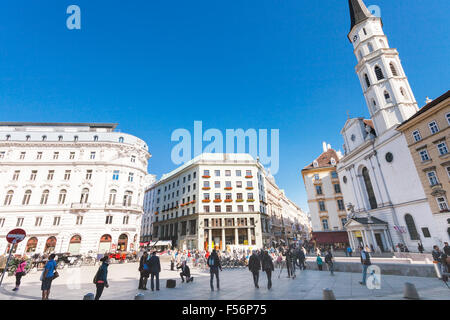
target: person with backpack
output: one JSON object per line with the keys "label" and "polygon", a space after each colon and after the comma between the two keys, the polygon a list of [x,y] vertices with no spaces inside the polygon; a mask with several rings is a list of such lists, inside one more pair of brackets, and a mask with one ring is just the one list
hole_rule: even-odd
{"label": "person with backpack", "polygon": [[56,255],[53,253],[49,255],[48,260],[44,267],[44,270],[41,276],[41,280],[42,300],[48,300],[50,292],[52,281],[58,277],[59,275],[57,271],[56,270],[57,264],[55,260],[54,259]]}
{"label": "person with backpack", "polygon": [[256,250],[253,250],[253,252],[249,259],[248,266],[249,270],[252,272],[253,278],[254,283],[255,287],[259,289],[259,283],[258,285],[259,279],[259,272],[261,269],[261,262],[259,257],[257,254]]}
{"label": "person with backpack", "polygon": [[268,253],[267,251],[264,251],[262,255],[261,264],[262,270],[266,273],[268,281],[268,289],[270,290],[272,286],[271,276],[273,271],[274,271],[274,265],[271,257]]}
{"label": "person with backpack", "polygon": [[146,286],[150,274],[149,269],[149,267],[147,263],[148,257],[148,253],[149,252],[145,251],[140,259],[139,269],[138,269],[140,273],[139,285],[138,289],[141,290],[147,290]]}
{"label": "person with backpack", "polygon": [[317,254],[316,262],[318,266],[319,271],[322,271],[323,265],[323,261],[320,255],[321,254]]}
{"label": "person with backpack", "polygon": [[25,269],[27,265],[27,262],[23,257],[19,259],[17,269],[16,267],[15,275],[16,279],[15,288],[11,290],[14,291],[20,290],[19,289],[19,287],[21,283],[21,279],[25,274]]}
{"label": "person with backpack", "polygon": [[330,249],[328,249],[325,258],[325,263],[327,264],[328,268],[329,269],[332,276],[334,275],[334,269],[333,256]]}
{"label": "person with backpack", "polygon": [[210,270],[210,283],[211,291],[215,291],[214,290],[213,282],[214,276],[216,276],[217,286],[217,290],[220,290],[219,273],[219,268],[221,272],[223,270],[222,269],[219,258],[215,249],[214,249],[209,257],[207,261],[207,265],[209,266]]}
{"label": "person with backpack", "polygon": [[107,279],[108,268],[109,264],[109,256],[105,254],[105,256],[100,260],[102,263],[97,272],[95,276],[93,281],[96,286],[96,294],[94,300],[99,300],[102,294],[105,287],[108,288],[109,286]]}
{"label": "person with backpack", "polygon": [[362,281],[358,282],[362,285],[366,285],[367,274],[367,270],[368,268],[371,264],[370,256],[368,250],[368,248],[364,249],[361,245],[360,247],[360,256],[362,267]]}

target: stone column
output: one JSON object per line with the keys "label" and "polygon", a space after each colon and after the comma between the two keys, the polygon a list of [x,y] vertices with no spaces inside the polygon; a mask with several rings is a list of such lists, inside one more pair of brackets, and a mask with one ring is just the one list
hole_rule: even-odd
{"label": "stone column", "polygon": [[[375,235],[373,230],[371,229],[370,231],[373,243],[374,250],[377,251],[377,249],[379,249],[378,245],[376,241]],[[381,249],[380,250],[381,252]]]}
{"label": "stone column", "polygon": [[368,246],[370,249],[370,243],[369,245],[368,239],[366,234],[366,230],[361,230],[363,238],[364,246]]}
{"label": "stone column", "polygon": [[251,228],[249,228],[251,227],[247,228],[248,236],[248,245],[251,245]]}
{"label": "stone column", "polygon": [[221,250],[225,250],[225,224],[223,224],[222,227],[222,246]]}
{"label": "stone column", "polygon": [[235,245],[238,245],[239,243],[238,229],[237,224],[237,219],[235,219]]}
{"label": "stone column", "polygon": [[388,235],[386,229],[384,229],[383,232],[386,244],[387,244],[388,248],[385,248],[388,250],[392,252],[394,251],[393,248],[393,244],[392,244]]}
{"label": "stone column", "polygon": [[211,227],[208,231],[208,252],[211,248],[212,242],[212,231]]}

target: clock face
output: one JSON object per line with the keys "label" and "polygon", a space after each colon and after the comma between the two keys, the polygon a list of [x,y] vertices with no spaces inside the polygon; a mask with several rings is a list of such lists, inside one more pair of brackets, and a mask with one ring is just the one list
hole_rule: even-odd
{"label": "clock face", "polygon": [[358,39],[358,35],[355,35],[353,38],[353,42],[356,42]]}

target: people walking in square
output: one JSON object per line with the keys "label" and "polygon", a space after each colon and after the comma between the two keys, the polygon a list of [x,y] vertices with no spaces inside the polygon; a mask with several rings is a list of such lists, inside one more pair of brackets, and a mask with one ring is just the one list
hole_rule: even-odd
{"label": "people walking in square", "polygon": [[334,269],[333,256],[330,249],[328,249],[325,258],[325,263],[326,263],[331,274],[332,275],[334,275]]}
{"label": "people walking in square", "polygon": [[252,272],[253,278],[254,283],[255,287],[259,289],[259,283],[258,285],[259,279],[259,272],[261,269],[261,262],[256,250],[253,250],[253,252],[249,259],[248,266],[249,270]]}
{"label": "people walking in square", "polygon": [[217,290],[220,290],[219,272],[219,268],[221,272],[222,270],[222,266],[221,268],[220,260],[215,249],[214,249],[211,254],[208,258],[207,263],[210,269],[210,283],[211,291],[214,291],[213,281],[215,275],[216,278],[217,284]]}
{"label": "people walking in square", "polygon": [[352,257],[353,250],[352,250],[351,246],[348,246],[346,250],[347,253],[349,257]]}
{"label": "people walking in square", "polygon": [[362,281],[358,283],[360,283],[362,285],[366,285],[367,274],[367,270],[368,268],[371,264],[370,256],[368,250],[368,248],[364,249],[361,245],[360,250],[360,255],[362,267],[363,268],[362,273]]}
{"label": "people walking in square", "polygon": [[291,276],[295,277],[295,276],[292,271],[292,253],[289,247],[285,252],[286,266],[288,276],[286,277],[290,278]]}
{"label": "people walking in square", "polygon": [[148,253],[149,252],[145,251],[140,259],[139,268],[140,276],[138,289],[143,290],[147,290],[146,286],[150,274],[149,271],[149,267],[147,263],[148,261]]}
{"label": "people walking in square", "polygon": [[177,266],[177,269],[181,269],[181,273],[180,274],[182,281],[183,284],[185,282],[184,277],[186,277],[186,281],[187,283],[193,281],[193,277],[191,277],[190,269],[187,264],[184,260],[180,266]]}
{"label": "people walking in square", "polygon": [[160,284],[159,283],[159,274],[161,271],[160,258],[156,255],[156,251],[153,251],[151,256],[148,262],[149,271],[151,276],[151,290],[154,291],[155,287],[155,283],[154,281],[156,277],[156,290],[159,291]]}
{"label": "people walking in square", "polygon": [[299,267],[301,270],[305,270],[306,268],[305,264],[306,256],[305,251],[307,251],[303,248],[302,248],[298,251],[298,255]]}
{"label": "people walking in square", "polygon": [[105,256],[100,260],[102,263],[98,270],[96,275],[94,278],[94,282],[96,285],[96,294],[94,300],[99,300],[103,292],[105,287],[108,288],[109,286],[107,279],[108,268],[109,264],[109,256],[105,254]]}
{"label": "people walking in square", "polygon": [[322,271],[323,265],[323,261],[320,255],[321,254],[317,254],[316,262],[318,266],[319,271]]}
{"label": "people walking in square", "polygon": [[442,253],[437,245],[434,245],[432,251],[433,263],[437,265],[437,269],[438,277],[440,280],[442,277]]}
{"label": "people walking in square", "polygon": [[419,242],[418,245],[418,249],[419,253],[423,254],[424,250],[424,248],[421,242]]}
{"label": "people walking in square", "polygon": [[42,296],[42,300],[48,300],[50,292],[52,281],[56,278],[58,273],[57,274],[56,268],[57,264],[55,260],[54,259],[56,255],[54,254],[50,254],[48,258],[48,262],[45,265],[44,270],[41,277],[42,285],[41,283]]}
{"label": "people walking in square", "polygon": [[19,289],[21,283],[21,279],[25,274],[25,269],[27,265],[27,261],[22,257],[18,262],[18,265],[16,269],[15,274],[16,279],[15,288],[11,290],[14,291],[20,290]]}
{"label": "people walking in square", "polygon": [[265,252],[264,250],[261,264],[262,270],[266,273],[268,281],[268,289],[270,290],[272,286],[271,276],[273,271],[274,271],[274,265],[272,259],[266,250]]}
{"label": "people walking in square", "polygon": [[449,242],[444,242],[444,244],[443,251],[445,255],[450,256],[450,247],[448,243]]}

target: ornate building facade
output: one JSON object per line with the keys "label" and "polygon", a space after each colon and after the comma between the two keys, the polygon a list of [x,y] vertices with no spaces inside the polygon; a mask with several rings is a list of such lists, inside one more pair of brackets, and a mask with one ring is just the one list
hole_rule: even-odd
{"label": "ornate building facade", "polygon": [[12,229],[21,228],[26,231],[28,237],[16,247],[15,254],[27,254],[48,252],[82,254],[89,252],[102,253],[109,251],[130,251],[136,249],[143,210],[142,206],[148,161],[151,156],[146,143],[137,137],[116,131],[116,124],[74,123],[0,123],[0,188],[2,205],[0,210],[0,250],[3,254],[7,249],[6,234]]}

